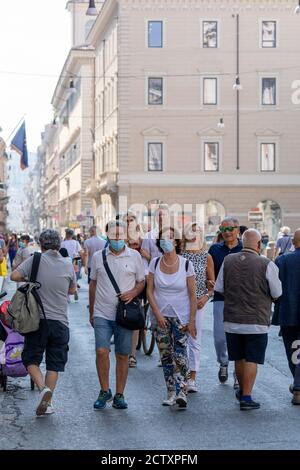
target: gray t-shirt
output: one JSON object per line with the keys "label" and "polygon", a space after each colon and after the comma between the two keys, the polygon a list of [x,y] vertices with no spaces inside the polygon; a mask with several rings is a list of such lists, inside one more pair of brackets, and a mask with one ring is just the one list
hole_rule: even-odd
{"label": "gray t-shirt", "polygon": [[[52,320],[57,320],[67,326],[68,326],[68,292],[70,287],[76,286],[76,277],[73,266],[67,258],[63,258],[57,251],[49,250],[42,254],[36,281],[41,284],[41,288],[38,291],[42,302],[47,319]],[[31,257],[23,262],[17,269],[25,278],[30,279],[33,257]]]}
{"label": "gray t-shirt", "polygon": [[106,242],[102,239],[97,236],[93,236],[85,241],[84,244],[84,249],[87,250],[88,254],[88,263],[87,267],[91,269],[92,263],[92,258],[95,252],[102,250],[105,248]]}
{"label": "gray t-shirt", "polygon": [[32,248],[28,246],[24,248],[19,248],[17,252],[16,256],[14,260],[14,263],[16,267],[18,266],[27,259],[33,254],[33,249],[30,249]]}

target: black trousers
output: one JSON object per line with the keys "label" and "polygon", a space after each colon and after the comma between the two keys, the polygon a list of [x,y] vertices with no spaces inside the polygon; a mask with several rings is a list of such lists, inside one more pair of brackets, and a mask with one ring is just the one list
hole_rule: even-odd
{"label": "black trousers", "polygon": [[300,390],[300,325],[298,326],[286,326],[281,327],[282,335],[283,340],[290,370],[294,378],[294,389]]}

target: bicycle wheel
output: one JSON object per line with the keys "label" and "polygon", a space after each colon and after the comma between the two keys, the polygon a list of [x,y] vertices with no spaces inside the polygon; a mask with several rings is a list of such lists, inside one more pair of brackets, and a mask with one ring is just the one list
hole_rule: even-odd
{"label": "bicycle wheel", "polygon": [[8,376],[4,375],[2,377],[2,383],[3,391],[6,392],[7,390],[7,377]]}
{"label": "bicycle wheel", "polygon": [[151,324],[149,312],[149,304],[146,304],[144,308],[145,308],[145,326],[143,332],[142,340],[143,348],[145,355],[151,355],[154,349],[155,345],[155,338],[154,333],[151,329]]}
{"label": "bicycle wheel", "polygon": [[136,348],[136,350],[140,350],[141,348],[142,342],[143,330],[139,330],[139,334],[138,341]]}

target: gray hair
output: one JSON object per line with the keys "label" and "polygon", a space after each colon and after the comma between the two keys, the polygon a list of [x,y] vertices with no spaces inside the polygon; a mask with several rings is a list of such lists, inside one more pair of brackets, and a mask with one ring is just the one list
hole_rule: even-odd
{"label": "gray hair", "polygon": [[128,230],[127,229],[127,225],[121,220],[111,220],[113,221],[109,221],[106,226],[106,233],[107,233],[112,229],[116,229],[118,227],[123,228],[124,231]]}
{"label": "gray hair", "polygon": [[261,234],[257,229],[251,228],[250,228],[243,233],[242,239],[243,245],[246,249],[248,247],[250,248],[255,247],[260,240],[261,242]]}
{"label": "gray hair", "polygon": [[234,216],[227,216],[221,221],[221,225],[224,222],[228,222],[232,223],[236,226],[239,227],[240,225],[239,220]]}
{"label": "gray hair", "polygon": [[42,249],[47,250],[59,250],[61,245],[61,238],[58,232],[54,230],[50,229],[47,229],[42,232],[39,238],[39,241]]}

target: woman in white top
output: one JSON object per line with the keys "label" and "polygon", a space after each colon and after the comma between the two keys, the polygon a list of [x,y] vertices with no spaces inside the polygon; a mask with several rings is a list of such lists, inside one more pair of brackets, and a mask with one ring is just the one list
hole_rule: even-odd
{"label": "woman in white top", "polygon": [[160,232],[157,244],[164,255],[160,258],[156,258],[150,261],[147,290],[148,299],[157,322],[156,335],[156,341],[160,353],[168,395],[166,399],[162,404],[168,406],[176,404],[183,409],[187,407],[186,388],[188,369],[188,355],[187,350],[188,334],[195,338],[196,334],[195,320],[197,308],[195,273],[192,263],[180,256],[181,246],[181,241],[180,237],[173,228],[168,228]]}

